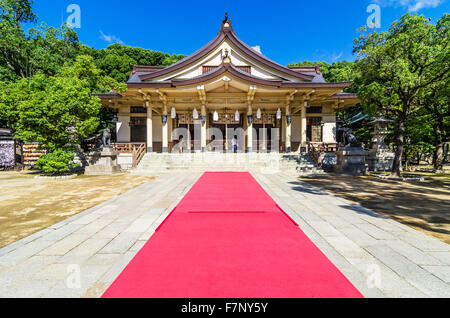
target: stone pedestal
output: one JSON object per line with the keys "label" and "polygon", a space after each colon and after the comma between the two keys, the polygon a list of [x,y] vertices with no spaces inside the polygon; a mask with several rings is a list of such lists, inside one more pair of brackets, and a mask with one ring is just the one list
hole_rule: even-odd
{"label": "stone pedestal", "polygon": [[93,164],[86,167],[85,172],[86,175],[110,175],[121,172],[121,167],[117,164],[118,153],[114,149],[109,147],[105,147],[101,152],[97,161]]}
{"label": "stone pedestal", "polygon": [[341,173],[355,175],[363,175],[367,174],[368,167],[366,163],[366,158],[368,154],[362,147],[356,147],[348,146],[337,151],[337,165],[335,166],[335,170],[337,173]]}
{"label": "stone pedestal", "polygon": [[388,126],[393,121],[383,118],[379,118],[368,124],[375,126],[374,127],[374,132],[372,133],[373,137],[372,142],[373,146],[369,153],[368,162],[370,171],[390,171],[392,170],[395,154],[391,152],[388,145],[386,145],[385,140],[389,133]]}
{"label": "stone pedestal", "polygon": [[337,159],[338,161],[337,155],[334,153],[327,153],[323,155],[322,162],[322,170],[325,172],[334,172],[337,164]]}
{"label": "stone pedestal", "polygon": [[392,170],[395,154],[388,149],[373,149],[369,151],[368,163],[370,172],[371,171],[379,172],[384,171],[392,171]]}

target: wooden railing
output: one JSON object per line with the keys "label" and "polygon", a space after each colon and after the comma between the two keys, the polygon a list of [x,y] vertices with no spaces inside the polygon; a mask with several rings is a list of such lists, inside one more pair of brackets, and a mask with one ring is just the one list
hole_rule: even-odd
{"label": "wooden railing", "polygon": [[147,147],[146,143],[113,143],[112,145],[117,152],[122,153],[131,153],[132,155],[132,167],[135,168],[137,167],[144,156],[146,152]]}
{"label": "wooden railing", "polygon": [[144,156],[146,152],[147,149],[146,144],[142,144],[136,147],[135,145],[133,148],[133,168],[135,168],[137,167]]}
{"label": "wooden railing", "polygon": [[322,163],[322,156],[326,153],[336,153],[338,149],[338,144],[336,143],[313,143],[311,142],[308,144],[309,154],[314,162],[317,163],[318,167],[321,167]]}

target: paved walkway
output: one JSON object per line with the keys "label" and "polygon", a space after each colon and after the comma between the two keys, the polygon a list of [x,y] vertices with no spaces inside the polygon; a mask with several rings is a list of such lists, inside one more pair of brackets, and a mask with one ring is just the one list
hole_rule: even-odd
{"label": "paved walkway", "polygon": [[272,175],[253,174],[255,177],[272,197],[299,225],[304,232],[359,290],[366,297],[450,297],[450,245],[376,213],[357,204],[336,196],[303,182],[298,181],[294,176],[283,173]]}
{"label": "paved walkway", "polygon": [[200,176],[200,174],[166,174],[112,200],[88,210],[26,238],[0,249],[0,297],[32,297],[61,298],[100,297],[137,253],[171,211]]}
{"label": "paved walkway", "polygon": [[[0,297],[100,297],[118,276],[199,177],[201,173],[179,173],[163,175],[123,195],[68,219],[22,240],[0,249]],[[359,290],[365,297],[450,297],[450,245],[375,213],[360,206],[297,180],[294,176],[282,173],[272,175],[252,174],[273,198],[299,225],[304,232]]]}

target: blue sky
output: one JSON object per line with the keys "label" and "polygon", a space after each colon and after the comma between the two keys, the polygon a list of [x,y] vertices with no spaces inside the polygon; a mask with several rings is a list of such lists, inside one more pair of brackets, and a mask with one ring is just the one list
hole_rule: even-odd
{"label": "blue sky", "polygon": [[57,27],[70,16],[66,11],[70,4],[77,4],[81,10],[81,28],[76,29],[82,42],[87,45],[97,48],[103,48],[115,42],[171,53],[184,54],[188,55],[200,48],[216,36],[225,12],[229,12],[229,17],[239,38],[251,46],[260,46],[263,54],[283,65],[304,60],[329,62],[354,59],[352,52],[353,39],[358,36],[357,29],[365,25],[370,14],[366,8],[374,2],[381,7],[381,30],[386,30],[392,22],[407,12],[417,12],[431,18],[435,22],[445,13],[450,11],[450,0],[337,0],[257,1],[179,1],[97,0],[74,0],[68,1],[34,0],[34,10],[40,21]]}

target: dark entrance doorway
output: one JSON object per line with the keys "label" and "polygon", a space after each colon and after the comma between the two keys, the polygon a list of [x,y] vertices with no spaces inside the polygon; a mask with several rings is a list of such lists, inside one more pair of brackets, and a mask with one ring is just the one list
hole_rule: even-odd
{"label": "dark entrance doorway", "polygon": [[130,120],[131,128],[131,142],[146,142],[147,140],[147,127],[146,118],[142,117],[131,117],[131,122]]}
{"label": "dark entrance doorway", "polygon": [[272,131],[273,125],[255,124],[253,125],[254,129],[256,129],[256,134],[253,139],[257,141],[257,142],[255,151],[262,152],[270,152],[272,148]]}

